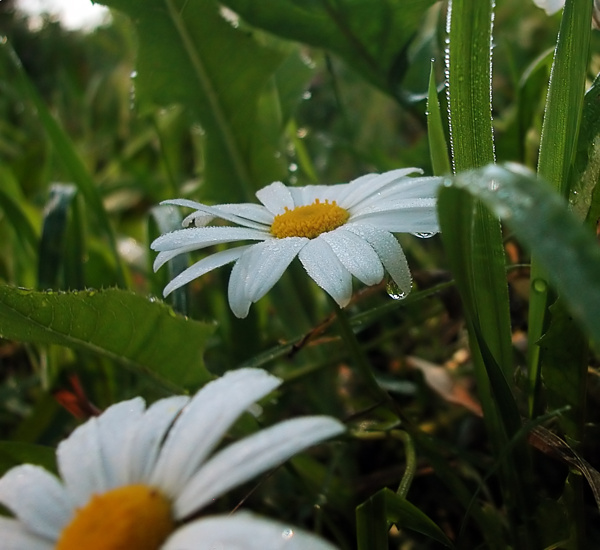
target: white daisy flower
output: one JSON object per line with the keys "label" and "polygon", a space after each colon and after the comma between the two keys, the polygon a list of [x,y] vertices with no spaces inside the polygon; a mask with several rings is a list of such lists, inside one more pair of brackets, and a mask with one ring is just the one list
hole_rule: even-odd
{"label": "white daisy flower", "polygon": [[198,511],[232,488],[279,464],[304,448],[343,432],[343,425],[331,417],[306,417],[285,421],[240,440],[210,455],[233,423],[248,407],[278,386],[282,381],[260,369],[239,369],[208,384],[193,397],[177,396],[160,400],[146,409],[144,400],[137,398],[111,406],[101,415],[78,427],[57,449],[57,461],[61,479],[34,465],[22,465],[9,470],[0,480],[0,502],[14,514],[14,518],[0,517],[0,545],[3,550],[270,550],[335,550],[332,545],[311,534],[245,512],[224,516],[210,516],[198,519]]}
{"label": "white daisy flower", "polygon": [[[298,256],[309,276],[343,308],[349,303],[352,292],[352,275],[367,285],[374,285],[382,281],[386,270],[399,289],[399,293],[407,295],[411,288],[411,277],[405,256],[393,232],[406,232],[427,237],[439,231],[436,213],[436,192],[443,178],[431,177],[410,178],[407,174],[423,172],[415,167],[378,174],[368,174],[349,183],[326,186],[288,187],[278,181],[255,193],[262,205],[245,203],[209,206],[186,199],[170,200],[164,203],[194,208],[198,211],[184,219],[184,225],[192,221],[199,227],[190,227],[163,235],[154,241],[150,247],[159,252],[154,264],[155,271],[176,255],[218,244],[241,241],[260,241],[215,253],[197,262],[173,279],[164,289],[165,295],[216,268],[235,261],[229,281],[228,296],[231,309],[239,319],[247,316],[250,305],[264,296],[280,278],[293,259]],[[238,226],[205,226],[214,218],[222,218]]]}

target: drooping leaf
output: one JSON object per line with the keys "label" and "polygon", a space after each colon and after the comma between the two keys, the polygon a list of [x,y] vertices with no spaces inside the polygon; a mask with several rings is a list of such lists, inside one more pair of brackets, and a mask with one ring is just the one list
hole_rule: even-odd
{"label": "drooping leaf", "polygon": [[2,338],[39,344],[56,344],[101,354],[130,369],[150,376],[173,389],[194,388],[212,378],[204,365],[202,356],[208,338],[212,332],[212,326],[177,316],[169,307],[123,290],[113,289],[99,291],[61,292],[38,292],[2,285],[0,289],[0,334]]}

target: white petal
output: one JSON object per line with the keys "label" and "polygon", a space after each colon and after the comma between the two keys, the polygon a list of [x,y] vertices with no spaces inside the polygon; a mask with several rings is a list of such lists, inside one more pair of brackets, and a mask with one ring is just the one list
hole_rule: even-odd
{"label": "white petal", "polygon": [[384,209],[389,208],[391,203],[396,203],[401,204],[405,201],[413,199],[430,199],[435,201],[440,187],[443,182],[443,178],[435,177],[421,177],[419,178],[404,178],[385,187],[376,193],[371,194],[359,203],[355,204],[350,210],[353,215],[360,214],[367,208],[378,205]]}
{"label": "white petal", "polygon": [[175,396],[159,400],[150,406],[146,411],[134,432],[126,444],[125,460],[128,470],[128,476],[131,484],[148,482],[158,457],[160,448],[167,432],[176,417],[190,400],[188,396]]}
{"label": "white petal", "polygon": [[386,231],[378,229],[367,224],[351,224],[344,225],[345,230],[354,232],[368,242],[376,252],[381,260],[385,269],[397,285],[400,291],[406,295],[411,291],[412,281],[410,271],[406,258],[402,249],[396,238],[390,233]]}
{"label": "white petal", "polygon": [[[25,464],[11,469],[0,479],[0,503],[10,509],[29,531],[44,538],[56,539],[73,514],[73,508],[65,489],[56,477],[40,467],[29,464]],[[0,547],[4,548],[2,537],[0,535]]]}
{"label": "white petal", "polygon": [[398,204],[392,205],[388,208],[384,208],[380,206],[372,207],[361,213],[350,218],[350,222],[357,222],[371,225],[390,232],[421,233],[434,233],[439,232],[439,225],[436,212],[434,199],[413,199],[403,204]]}
{"label": "white petal", "polygon": [[249,283],[247,287],[248,298],[254,303],[264,296],[280,278],[289,265],[309,239],[300,237],[289,237],[289,238],[269,240],[255,245],[241,257],[237,264],[248,261],[247,271],[250,277]]}
{"label": "white petal", "polygon": [[97,418],[92,418],[76,429],[68,438],[59,443],[57,450],[57,458],[59,471],[74,505],[79,506],[85,505],[92,494],[105,492],[107,485],[100,445],[100,438],[98,433]]}
{"label": "white petal", "polygon": [[218,205],[213,207],[185,199],[174,199],[161,202],[161,204],[166,204],[184,206],[196,209],[214,217],[218,217],[248,228],[252,228],[260,230],[264,230],[264,224],[258,223],[252,220],[239,215],[241,213],[249,213],[255,211],[247,208],[248,204],[227,205],[223,208],[224,205]]}
{"label": "white petal", "polygon": [[173,291],[181,287],[195,279],[217,268],[236,260],[247,250],[255,245],[254,244],[241,246],[217,252],[195,263],[183,271],[168,283],[163,291],[164,298]]}
{"label": "white petal", "polygon": [[111,406],[98,417],[98,431],[103,465],[105,473],[106,489],[112,489],[119,486],[129,484],[129,466],[126,459],[125,451],[127,443],[134,435],[145,410],[145,402],[140,396],[133,399],[121,402]]}
{"label": "white petal", "polygon": [[278,465],[297,453],[312,445],[343,432],[345,428],[340,422],[330,417],[303,417],[282,422],[270,428],[261,430],[229,446],[215,454],[192,478],[174,502],[175,517],[185,518],[234,487]]}
{"label": "white petal", "polygon": [[274,182],[256,192],[256,196],[260,201],[274,216],[283,213],[286,207],[292,210],[295,206],[292,196],[288,188],[282,182]]}
{"label": "white petal", "polygon": [[241,369],[228,372],[220,378],[209,383],[201,389],[184,409],[169,432],[163,446],[150,482],[160,488],[170,497],[178,495],[194,473],[222,438],[233,423],[249,406],[269,393],[281,383],[280,379],[271,375],[262,369]]}
{"label": "white petal", "polygon": [[223,227],[209,226],[211,227],[189,228],[177,230],[160,236],[151,243],[151,248],[156,251],[166,251],[180,249],[185,249],[182,251],[198,250],[212,245],[245,240],[264,240],[271,237],[268,232],[259,230],[240,227]]}
{"label": "white petal", "polygon": [[324,233],[320,237],[328,243],[333,251],[344,266],[353,275],[365,284],[370,286],[378,283],[383,279],[384,271],[379,257],[370,244],[355,233],[347,231],[341,227],[333,231]]}
{"label": "white petal", "polygon": [[189,523],[176,531],[166,542],[163,546],[163,550],[336,550],[335,546],[314,535],[285,524],[261,518],[252,514],[241,512],[228,516],[210,516]]}
{"label": "white petal", "polygon": [[349,190],[349,184],[336,184],[334,185],[312,185],[301,187],[290,187],[289,190],[294,200],[295,206],[304,205],[308,205],[314,203],[317,198],[322,202],[326,200],[335,201],[339,204]]}
{"label": "white petal", "polygon": [[241,319],[245,318],[248,314],[251,303],[248,291],[248,287],[251,275],[247,270],[248,264],[236,262],[233,267],[230,276],[228,284],[228,301],[231,309],[235,316]]}
{"label": "white petal", "polygon": [[340,307],[345,307],[350,301],[352,294],[352,282],[350,272],[345,268],[331,248],[324,240],[319,237],[311,240],[307,245],[303,247],[299,254],[299,258],[308,274],[318,285],[331,295]]}
{"label": "white petal", "polygon": [[561,9],[564,5],[564,0],[533,0],[536,5],[541,8],[545,10],[548,15],[552,15]]}
{"label": "white petal", "polygon": [[2,550],[53,550],[55,546],[55,541],[51,541],[47,539],[41,538],[26,530],[20,522],[16,520],[0,516],[0,542]]}
{"label": "white petal", "polygon": [[241,204],[236,204],[232,205],[228,204],[220,205],[219,209],[227,213],[233,213],[243,218],[251,220],[267,227],[271,225],[274,217],[270,211],[262,205],[250,203],[245,203]]}
{"label": "white petal", "polygon": [[422,173],[422,170],[415,168],[404,168],[390,171],[376,175],[368,174],[369,178],[363,176],[354,180],[349,184],[350,190],[344,198],[339,204],[342,208],[349,209],[363,201],[367,198],[379,192],[387,186],[392,184],[397,185],[399,180],[406,177],[408,174],[417,172]]}

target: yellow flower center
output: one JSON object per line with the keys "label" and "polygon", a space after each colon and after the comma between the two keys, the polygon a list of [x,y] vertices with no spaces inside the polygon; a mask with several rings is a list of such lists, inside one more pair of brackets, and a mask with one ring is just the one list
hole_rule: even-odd
{"label": "yellow flower center", "polygon": [[88,503],[77,511],[74,518],[63,530],[56,546],[56,550],[158,550],[175,527],[175,523],[171,515],[171,504],[157,489],[143,485],[129,485],[112,490],[100,495],[94,495]]}
{"label": "yellow flower center", "polygon": [[331,231],[345,224],[350,215],[348,211],[338,206],[335,200],[331,203],[327,200],[323,203],[317,198],[315,202],[309,205],[299,206],[291,210],[285,207],[285,212],[275,217],[270,229],[271,234],[278,238],[294,237],[304,237],[312,239],[325,232]]}

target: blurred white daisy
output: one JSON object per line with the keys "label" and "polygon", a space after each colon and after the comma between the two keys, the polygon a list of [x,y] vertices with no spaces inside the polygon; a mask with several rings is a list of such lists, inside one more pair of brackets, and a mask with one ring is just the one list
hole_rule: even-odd
{"label": "blurred white daisy", "polygon": [[[564,7],[565,0],[533,0],[536,5],[540,8],[544,9],[549,16],[557,12]],[[596,29],[600,28],[600,0],[594,0],[593,15],[593,25]]]}
{"label": "blurred white daisy", "polygon": [[[184,219],[184,225],[196,225],[160,236],[150,245],[158,254],[154,264],[155,271],[176,255],[228,242],[259,241],[214,253],[197,262],[174,278],[164,289],[165,295],[216,268],[235,261],[229,280],[228,296],[231,309],[238,318],[247,316],[250,305],[264,296],[280,278],[294,258],[298,256],[308,275],[342,307],[348,305],[352,292],[352,275],[368,286],[382,281],[386,271],[397,286],[399,294],[407,295],[411,288],[411,275],[403,252],[392,232],[405,232],[428,237],[439,231],[436,213],[436,192],[443,179],[434,177],[406,177],[412,173],[422,173],[417,167],[376,174],[368,174],[349,183],[326,186],[288,187],[278,181],[259,190],[256,195],[262,205],[245,203],[209,206],[186,199],[170,200],[164,203],[194,208],[196,212]],[[214,217],[226,220],[238,226],[206,226]]]}
{"label": "blurred white daisy", "polygon": [[279,464],[306,447],[341,433],[344,427],[331,417],[306,417],[285,421],[240,440],[210,455],[233,423],[248,407],[278,386],[281,380],[260,369],[239,369],[208,384],[192,398],[178,396],[159,400],[147,409],[141,397],[118,403],[76,429],[57,449],[57,461],[61,479],[34,465],[22,465],[9,470],[0,480],[0,502],[14,514],[14,518],[0,516],[0,545],[3,550],[199,550],[229,549],[270,550],[335,550],[332,545],[315,536],[283,524],[243,512],[225,516],[198,517],[198,511],[232,488]]}

